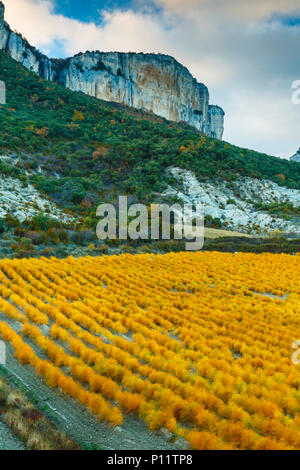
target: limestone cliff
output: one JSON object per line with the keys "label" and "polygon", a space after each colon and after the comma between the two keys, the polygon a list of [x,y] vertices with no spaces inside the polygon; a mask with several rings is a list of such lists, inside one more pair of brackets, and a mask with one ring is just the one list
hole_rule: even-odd
{"label": "limestone cliff", "polygon": [[4,20],[4,6],[0,1],[0,49],[4,50],[14,59],[21,63],[27,68],[48,80],[56,81],[74,91],[79,91],[106,101],[112,101],[140,109],[144,108],[171,121],[184,121],[207,135],[221,139],[223,134],[224,124],[224,112],[220,107],[209,104],[209,95],[207,87],[195,79],[187,69],[170,56],[159,54],[127,53],[111,52],[106,53],[97,51],[78,54],[71,58],[61,60],[55,59],[50,59],[35,49],[19,34],[13,32]]}

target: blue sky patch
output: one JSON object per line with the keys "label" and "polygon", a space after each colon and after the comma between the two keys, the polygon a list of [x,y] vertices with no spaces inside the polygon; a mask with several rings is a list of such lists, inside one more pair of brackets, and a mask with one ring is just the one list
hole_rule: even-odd
{"label": "blue sky patch", "polygon": [[76,19],[85,22],[90,22],[101,23],[101,16],[99,16],[99,11],[104,10],[125,9],[130,8],[134,3],[130,0],[89,0],[83,3],[82,0],[57,0],[55,3],[54,13],[63,15],[67,17]]}

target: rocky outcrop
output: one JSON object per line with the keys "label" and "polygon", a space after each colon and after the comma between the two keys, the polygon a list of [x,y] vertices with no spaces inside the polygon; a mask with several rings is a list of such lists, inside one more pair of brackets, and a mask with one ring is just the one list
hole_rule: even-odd
{"label": "rocky outcrop", "polygon": [[208,110],[208,128],[205,133],[206,133],[211,136],[217,138],[222,139],[223,134],[224,130],[224,118],[225,114],[222,108],[218,106],[214,105],[209,105]]}
{"label": "rocky outcrop", "polygon": [[172,197],[180,200],[184,203],[196,205],[202,203],[204,204],[205,215],[220,219],[221,223],[226,225],[228,229],[244,233],[269,233],[277,230],[290,233],[300,233],[300,217],[292,217],[288,221],[286,217],[275,216],[267,211],[257,209],[258,205],[267,206],[275,202],[279,204],[291,204],[296,208],[300,208],[300,190],[293,189],[281,186],[269,180],[260,180],[248,177],[238,177],[233,183],[225,180],[200,182],[192,171],[173,167],[168,169],[168,173],[173,176],[177,184],[168,187],[163,196],[168,198]]}
{"label": "rocky outcrop", "polygon": [[295,155],[290,158],[291,161],[295,162],[300,163],[300,147],[299,149]]}
{"label": "rocky outcrop", "polygon": [[195,79],[185,67],[180,64],[172,57],[160,54],[127,53],[111,52],[85,52],[64,60],[50,59],[35,49],[19,34],[12,31],[4,20],[4,7],[0,1],[0,49],[4,50],[14,59],[21,63],[27,68],[48,80],[56,81],[74,91],[79,91],[103,100],[116,102],[139,109],[145,109],[163,117],[168,120],[177,122],[184,121],[207,135],[221,139],[223,135],[224,125],[224,112],[220,107],[209,104],[209,93],[207,87]]}
{"label": "rocky outcrop", "polygon": [[96,51],[78,55],[65,61],[58,75],[58,82],[75,91],[81,91],[92,96],[109,101],[115,101],[139,109],[144,108],[171,121],[184,121],[201,131],[211,136],[222,138],[224,114],[221,108],[209,105],[209,94],[206,86],[197,82],[185,67],[181,65],[173,58],[166,55],[134,53],[120,53],[116,52],[104,53]]}
{"label": "rocky outcrop", "polygon": [[[0,175],[0,192],[1,196],[0,219],[6,217],[4,216],[8,213],[12,215],[22,222],[31,218],[38,214],[42,211],[44,214],[48,209],[50,212],[52,217],[67,223],[73,221],[73,217],[65,213],[54,203],[45,198],[32,184],[28,184],[25,188],[23,183],[18,179],[11,177],[7,177]],[[8,157],[0,155],[0,162],[12,166],[18,163],[18,158],[10,156]]]}

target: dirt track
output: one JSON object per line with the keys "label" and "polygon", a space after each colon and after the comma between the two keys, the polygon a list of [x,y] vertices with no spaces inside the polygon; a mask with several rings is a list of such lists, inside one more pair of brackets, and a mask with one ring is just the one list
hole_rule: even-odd
{"label": "dirt track", "polygon": [[[166,437],[161,432],[155,433],[151,432],[143,421],[133,416],[125,416],[122,426],[113,429],[106,423],[98,420],[85,408],[77,401],[65,395],[58,391],[50,389],[44,384],[42,379],[36,376],[34,370],[29,366],[23,366],[14,358],[12,348],[8,344],[7,351],[7,365],[3,366],[5,373],[5,377],[15,388],[19,388],[27,394],[29,398],[33,399],[35,403],[59,428],[63,430],[74,440],[84,448],[91,449],[122,450],[178,450],[186,447],[186,443],[179,440],[174,443],[170,443]],[[1,447],[1,427],[0,429],[0,449]]]}
{"label": "dirt track", "polygon": [[255,235],[251,235],[233,231],[219,229],[209,228],[205,227],[205,238],[209,239],[213,239],[227,237],[238,237],[251,238],[255,238]]}

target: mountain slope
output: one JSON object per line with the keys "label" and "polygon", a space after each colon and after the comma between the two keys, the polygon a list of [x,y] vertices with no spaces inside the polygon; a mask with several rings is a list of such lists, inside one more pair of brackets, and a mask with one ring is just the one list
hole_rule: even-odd
{"label": "mountain slope", "polygon": [[[0,159],[0,175],[13,177],[34,184],[35,188],[85,223],[88,227],[95,228],[95,209],[101,201],[115,201],[118,194],[129,194],[136,200],[148,204],[177,182],[168,168],[175,167],[192,172],[200,184],[214,185],[217,194],[222,188],[223,183],[236,185],[235,194],[241,201],[244,211],[262,210],[271,215],[271,219],[278,215],[288,219],[298,217],[298,210],[288,198],[265,200],[262,195],[249,194],[250,202],[247,198],[247,184],[240,181],[241,176],[259,180],[269,180],[283,187],[300,190],[300,165],[295,163],[231,145],[217,139],[207,137],[188,126],[169,122],[150,113],[95,99],[84,94],[70,91],[59,85],[40,78],[0,51],[0,80],[5,81],[7,89],[7,104],[0,107],[1,130],[0,135],[0,155],[10,155],[10,159]],[[226,221],[223,216],[229,210],[238,211],[233,207],[226,207],[232,202],[227,199],[227,189],[221,199],[226,201],[225,212],[214,209],[213,218],[219,212],[223,227]],[[278,223],[266,224],[266,218],[260,228],[298,227],[298,222],[294,225]],[[256,230],[256,219],[250,214],[243,230]],[[237,212],[228,226],[238,229]],[[292,197],[297,202],[298,194]],[[238,190],[241,183],[243,191]]]}
{"label": "mountain slope", "polygon": [[6,83],[7,91],[7,104],[0,108],[1,127],[0,142],[0,150],[4,153],[8,151],[43,156],[39,162],[49,174],[55,171],[63,176],[70,175],[71,170],[79,170],[81,176],[89,176],[94,173],[108,181],[124,186],[130,191],[136,191],[139,187],[146,193],[153,189],[160,190],[166,183],[161,178],[164,168],[175,165],[195,172],[199,178],[233,178],[237,174],[261,179],[266,178],[288,187],[300,189],[300,166],[295,163],[242,148],[202,135],[188,126],[174,124],[152,115],[111,103],[103,102],[80,93],[74,93],[58,85],[41,79],[10,58],[4,53],[0,51],[0,79]]}

